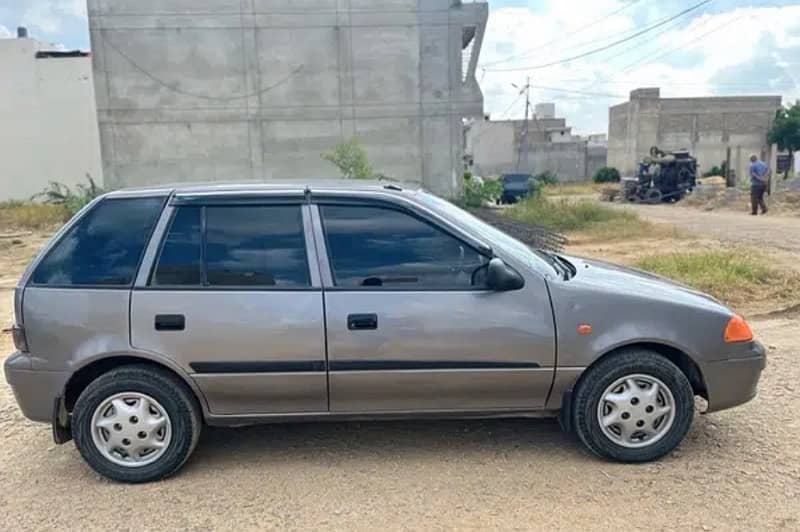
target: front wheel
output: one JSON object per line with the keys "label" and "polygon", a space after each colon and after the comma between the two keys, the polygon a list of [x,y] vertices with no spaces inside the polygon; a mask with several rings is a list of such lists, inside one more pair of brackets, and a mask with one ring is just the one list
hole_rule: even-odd
{"label": "front wheel", "polygon": [[93,469],[105,477],[119,482],[136,483],[158,480],[174,474],[190,456],[198,440],[201,426],[201,414],[192,393],[185,384],[167,372],[148,366],[136,365],[120,367],[100,376],[83,391],[77,401],[72,416],[73,439],[82,456]]}
{"label": "front wheel", "polygon": [[611,355],[587,371],[576,388],[573,397],[573,425],[581,441],[593,452],[603,457],[622,462],[645,462],[658,459],[674,450],[684,438],[692,423],[694,412],[694,398],[691,386],[683,372],[673,363],[655,352],[641,349],[635,349]]}

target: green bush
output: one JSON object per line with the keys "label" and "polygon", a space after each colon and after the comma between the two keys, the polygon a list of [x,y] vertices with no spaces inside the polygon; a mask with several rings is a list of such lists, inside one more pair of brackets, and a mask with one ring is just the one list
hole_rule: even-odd
{"label": "green bush", "polygon": [[549,186],[558,185],[559,181],[557,174],[554,172],[548,171],[543,172],[533,176],[533,179],[545,186]]}
{"label": "green bush", "polygon": [[619,171],[613,167],[603,167],[598,170],[593,177],[593,181],[596,183],[615,183],[620,182],[621,178]]}
{"label": "green bush", "polygon": [[88,173],[86,176],[87,184],[79,184],[75,186],[74,190],[67,185],[56,181],[51,181],[45,189],[31,198],[32,201],[40,201],[45,204],[61,206],[72,216],[98,196],[104,193],[104,190],[98,186],[91,176]]}
{"label": "green bush", "polygon": [[720,166],[714,166],[708,171],[702,174],[702,177],[706,178],[709,177],[723,176],[727,176],[727,166],[726,162],[722,162]]}
{"label": "green bush", "polygon": [[354,137],[349,140],[336,146],[333,150],[322,154],[322,158],[336,166],[341,173],[343,178],[348,179],[373,179],[377,177],[375,172],[369,162],[367,154],[356,137]]}
{"label": "green bush", "polygon": [[469,172],[465,172],[464,177],[464,194],[459,204],[464,207],[471,208],[478,208],[482,206],[486,203],[493,203],[497,201],[502,194],[502,184],[496,180],[486,180],[482,183],[479,179],[474,179],[473,175]]}

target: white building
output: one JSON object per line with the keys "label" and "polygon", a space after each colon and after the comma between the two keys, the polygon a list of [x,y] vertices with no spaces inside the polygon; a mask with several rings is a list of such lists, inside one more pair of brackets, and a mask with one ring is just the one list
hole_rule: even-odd
{"label": "white building", "polygon": [[102,184],[102,171],[92,73],[91,58],[88,53],[55,51],[51,45],[27,37],[12,39],[0,39],[0,201],[12,199],[27,199],[47,186],[49,181],[57,181],[72,186],[84,182],[88,173],[98,184]]}

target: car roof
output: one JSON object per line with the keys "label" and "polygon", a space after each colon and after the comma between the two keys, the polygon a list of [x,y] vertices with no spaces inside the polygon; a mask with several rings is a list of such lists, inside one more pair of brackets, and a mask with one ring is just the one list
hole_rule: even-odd
{"label": "car roof", "polygon": [[164,195],[174,194],[178,195],[237,194],[303,194],[307,191],[322,191],[404,193],[420,191],[420,185],[416,183],[407,183],[390,180],[371,180],[318,179],[314,180],[297,180],[264,182],[186,183],[155,185],[151,186],[119,189],[108,193],[106,197],[128,197]]}

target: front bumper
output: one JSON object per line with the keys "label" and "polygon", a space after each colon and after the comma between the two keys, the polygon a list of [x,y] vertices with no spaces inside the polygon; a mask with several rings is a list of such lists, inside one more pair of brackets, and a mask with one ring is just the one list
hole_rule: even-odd
{"label": "front bumper", "polygon": [[708,406],[707,413],[714,412],[734,407],[747,402],[754,398],[757,393],[757,387],[761,373],[766,366],[766,350],[760,342],[752,341],[742,353],[737,353],[737,357],[704,363],[702,370],[708,396]]}
{"label": "front bumper", "polygon": [[5,377],[13,392],[20,409],[26,417],[34,421],[48,423],[52,423],[54,406],[56,399],[61,396],[65,385],[69,378],[69,372],[61,372],[32,370],[30,357],[23,353],[15,352],[6,359],[4,366]]}

